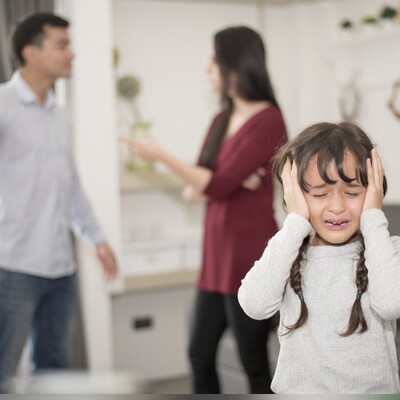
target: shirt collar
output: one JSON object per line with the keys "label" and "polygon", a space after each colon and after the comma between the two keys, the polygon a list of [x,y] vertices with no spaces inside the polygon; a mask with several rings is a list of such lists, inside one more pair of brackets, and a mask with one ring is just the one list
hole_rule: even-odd
{"label": "shirt collar", "polygon": [[[21,77],[20,71],[16,71],[13,75],[10,82],[11,86],[15,89],[17,95],[20,101],[24,103],[29,104],[35,103],[40,104],[37,96],[30,87],[25,80]],[[46,102],[43,107],[48,110],[49,110],[55,106],[55,99],[53,91],[49,90],[47,94]]]}

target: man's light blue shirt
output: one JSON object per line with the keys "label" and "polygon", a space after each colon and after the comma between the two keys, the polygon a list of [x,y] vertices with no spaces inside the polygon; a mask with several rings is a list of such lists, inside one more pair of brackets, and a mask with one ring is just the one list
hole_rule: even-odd
{"label": "man's light blue shirt", "polygon": [[72,138],[71,125],[64,110],[56,106],[53,93],[49,91],[45,105],[41,104],[37,97],[17,71],[10,81],[0,86],[0,268],[12,271],[53,278],[69,275],[75,271],[76,267],[71,232],[88,237],[95,244],[103,242],[104,237],[82,188],[77,174],[72,153]]}

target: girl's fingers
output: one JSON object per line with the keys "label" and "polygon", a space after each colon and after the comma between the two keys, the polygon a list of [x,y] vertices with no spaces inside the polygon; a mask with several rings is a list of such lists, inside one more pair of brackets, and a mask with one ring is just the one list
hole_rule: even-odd
{"label": "girl's fingers", "polygon": [[281,176],[282,180],[284,186],[287,186],[288,180],[289,175],[290,177],[291,169],[291,164],[289,159],[286,159],[286,161],[282,170]]}
{"label": "girl's fingers", "polygon": [[366,163],[367,165],[368,187],[369,186],[371,186],[375,184],[375,177],[373,171],[372,160],[372,156],[371,154],[371,158],[368,158]]}
{"label": "girl's fingers", "polygon": [[291,178],[295,180],[297,183],[298,178],[297,176],[298,172],[297,165],[295,161],[293,159],[293,162],[291,168]]}
{"label": "girl's fingers", "polygon": [[374,155],[373,160],[374,162],[373,167],[375,176],[375,180],[376,184],[379,184],[381,188],[383,184],[383,168],[379,152],[375,149],[374,150]]}
{"label": "girl's fingers", "polygon": [[289,158],[287,158],[284,165],[281,175],[282,181],[285,189],[286,188],[290,188],[288,187],[295,188],[298,184],[298,176],[297,166],[295,161],[291,162]]}
{"label": "girl's fingers", "polygon": [[369,184],[373,184],[378,188],[376,189],[381,189],[383,184],[383,168],[380,156],[377,150],[373,149],[371,152],[371,158],[367,160],[368,176],[368,180]]}
{"label": "girl's fingers", "polygon": [[371,157],[367,159],[366,163],[368,179],[368,185],[363,209],[377,208],[381,208],[384,194],[383,193],[383,169],[381,160],[379,154],[375,148],[371,152]]}

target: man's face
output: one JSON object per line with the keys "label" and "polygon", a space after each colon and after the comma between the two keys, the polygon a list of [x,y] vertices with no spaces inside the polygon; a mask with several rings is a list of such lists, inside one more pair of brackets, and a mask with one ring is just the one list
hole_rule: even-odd
{"label": "man's face", "polygon": [[33,46],[31,62],[39,73],[52,80],[64,77],[70,77],[72,69],[72,61],[74,57],[74,54],[71,48],[68,32],[66,28],[56,27],[48,25],[44,27],[44,37],[40,46]]}

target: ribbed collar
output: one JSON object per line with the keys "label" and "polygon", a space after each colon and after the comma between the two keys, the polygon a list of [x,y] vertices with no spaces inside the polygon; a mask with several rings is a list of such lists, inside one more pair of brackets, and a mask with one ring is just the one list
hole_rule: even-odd
{"label": "ribbed collar", "polygon": [[331,245],[321,246],[309,246],[307,253],[307,257],[319,258],[324,257],[339,257],[344,255],[348,255],[357,253],[359,248],[361,244],[361,240],[344,245],[340,245],[336,246]]}

